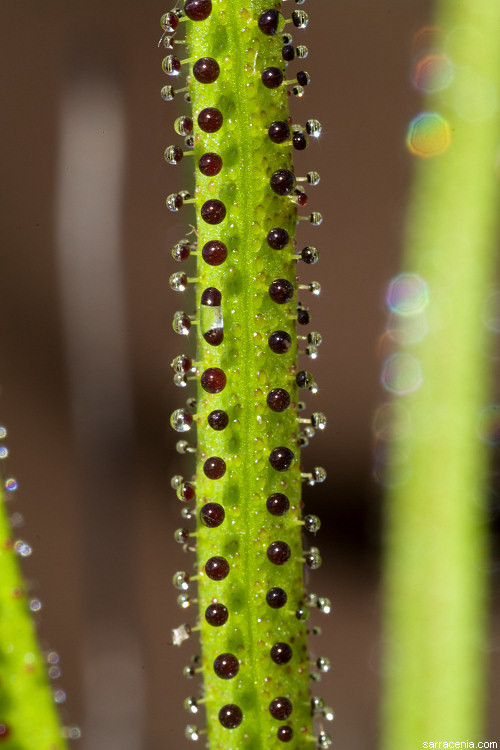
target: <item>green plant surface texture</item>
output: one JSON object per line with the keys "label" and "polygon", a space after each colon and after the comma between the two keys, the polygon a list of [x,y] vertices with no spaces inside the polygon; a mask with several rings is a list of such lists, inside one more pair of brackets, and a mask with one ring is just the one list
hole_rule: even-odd
{"label": "green plant surface texture", "polygon": [[0,705],[0,726],[6,727],[6,732],[0,735],[0,748],[7,750],[64,750],[67,746],[62,737],[62,731],[56,707],[48,681],[46,663],[38,645],[33,618],[28,606],[26,589],[20,572],[15,545],[7,519],[2,493],[0,493]]}
{"label": "green plant surface texture", "polygon": [[500,4],[495,0],[471,0],[456,2],[438,1],[435,25],[441,36],[443,51],[453,63],[454,77],[448,87],[428,96],[423,107],[448,124],[449,146],[431,158],[419,161],[409,214],[404,270],[421,278],[428,287],[427,319],[429,331],[407,349],[419,363],[423,379],[419,388],[400,399],[408,426],[407,435],[394,443],[393,464],[403,455],[408,457],[406,478],[393,471],[387,511],[387,552],[385,570],[385,688],[382,747],[386,750],[422,747],[423,741],[480,741],[484,736],[488,545],[487,540],[488,437],[479,438],[480,414],[490,400],[491,360],[485,347],[484,305],[494,283],[497,263],[499,185],[497,167],[500,125],[498,95],[500,80]]}
{"label": "green plant surface texture", "polygon": [[[279,169],[293,170],[291,139],[281,145],[270,141],[267,132],[272,121],[289,121],[287,86],[270,90],[261,81],[262,71],[272,65],[285,72],[281,35],[267,36],[260,31],[257,21],[262,11],[281,3],[213,0],[211,16],[201,22],[186,21],[196,166],[201,155],[213,151],[222,157],[224,167],[216,177],[202,175],[196,167],[197,269],[196,273],[197,363],[200,376],[210,368],[219,368],[226,375],[226,386],[218,393],[207,392],[199,380],[196,413],[197,443],[196,492],[197,530],[197,576],[207,734],[210,749],[270,750],[283,746],[276,733],[285,725],[293,730],[290,749],[313,745],[310,695],[310,669],[305,622],[296,617],[297,608],[304,605],[302,522],[297,373],[297,263],[293,253],[298,208],[290,196],[277,195],[270,187],[270,176]],[[214,309],[202,305],[202,294],[207,287],[220,290],[224,341],[215,347],[202,338]],[[221,73],[214,83],[199,83],[192,73],[192,63],[205,56],[216,59]],[[223,126],[215,133],[205,133],[197,125],[199,113],[206,107],[215,107],[223,114]],[[227,246],[227,260],[219,266],[210,265],[202,259],[201,250],[211,240],[220,240]],[[206,224],[201,215],[202,206],[211,198],[224,202],[227,217],[216,225]],[[214,672],[214,662],[220,654],[233,654],[238,660],[238,673],[230,679],[221,678]],[[270,299],[269,285],[277,278],[293,283],[294,297],[281,305]],[[200,520],[200,511],[207,502],[222,505],[225,516],[221,525],[209,529]],[[282,412],[271,411],[266,402],[268,392],[281,387],[290,393],[290,406]],[[216,555],[229,563],[229,574],[222,580],[210,580],[204,564]],[[277,696],[289,699],[294,707],[290,717],[281,721],[272,717],[268,706]],[[243,718],[238,727],[227,728],[218,720],[221,707],[231,705],[240,707]],[[284,516],[272,516],[265,504],[272,493],[284,493],[291,506]],[[226,605],[228,621],[220,627],[208,624],[204,612],[214,602]],[[277,541],[287,542],[291,557],[283,564],[273,564],[267,557],[268,546]],[[279,446],[293,451],[291,466],[285,471],[274,469],[268,457]],[[279,355],[271,350],[267,340],[274,331],[285,331],[292,338],[289,350]],[[265,240],[270,229],[285,228],[291,239],[284,249],[272,249]],[[209,479],[204,472],[204,462],[211,457],[223,458],[227,470],[220,479]],[[275,610],[266,603],[266,592],[276,586],[286,591],[287,605]],[[292,658],[285,664],[274,663],[269,652],[279,642],[291,646]],[[211,428],[206,418],[214,410],[225,410],[230,421],[220,432]]]}

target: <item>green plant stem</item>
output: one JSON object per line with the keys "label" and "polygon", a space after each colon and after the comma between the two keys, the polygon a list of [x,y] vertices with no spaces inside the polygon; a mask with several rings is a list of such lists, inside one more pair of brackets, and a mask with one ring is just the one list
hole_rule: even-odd
{"label": "green plant stem", "polygon": [[485,478],[488,451],[477,435],[478,414],[487,402],[490,384],[488,359],[479,350],[485,332],[480,315],[495,272],[498,219],[498,178],[495,167],[500,121],[496,99],[500,77],[500,4],[495,0],[468,0],[464,2],[441,1],[438,5],[436,22],[455,67],[455,80],[448,90],[427,100],[425,107],[439,112],[451,125],[451,144],[446,153],[418,163],[409,215],[404,270],[419,274],[429,285],[428,334],[410,350],[420,363],[423,379],[420,389],[402,399],[409,418],[410,436],[396,444],[393,455],[407,453],[410,476],[401,483],[395,470],[387,508],[387,548],[385,564],[385,691],[383,708],[382,747],[386,750],[422,748],[422,741],[484,739],[486,586],[487,554]]}
{"label": "green plant stem", "polygon": [[[271,122],[289,118],[286,87],[269,90],[261,82],[261,71],[272,65],[284,70],[279,37],[264,36],[257,24],[260,13],[270,7],[263,1],[214,0],[211,16],[201,23],[187,22],[187,38],[190,61],[209,56],[219,63],[221,74],[215,83],[201,84],[191,75],[189,88],[193,109],[196,165],[204,152],[215,152],[223,158],[223,169],[216,177],[205,177],[196,169],[197,263],[196,306],[199,326],[197,361],[200,373],[213,366],[223,370],[228,380],[223,392],[211,394],[198,385],[196,495],[197,515],[206,502],[217,502],[224,508],[225,520],[218,528],[208,528],[198,520],[196,536],[203,675],[209,745],[212,749],[233,747],[260,750],[282,747],[276,731],[286,724],[294,730],[293,748],[313,742],[309,690],[310,672],[305,623],[297,620],[296,609],[304,604],[300,458],[297,415],[298,389],[294,381],[297,368],[296,295],[286,304],[275,304],[268,293],[273,279],[287,279],[295,286],[296,262],[293,258],[297,209],[289,197],[277,195],[270,188],[270,176],[278,169],[293,169],[291,143],[274,144],[266,133]],[[210,286],[221,291],[225,341],[217,347],[206,343],[202,335],[210,326],[204,323],[213,310],[200,304],[202,292]],[[198,114],[206,107],[217,107],[225,118],[220,131],[206,134],[197,126]],[[227,245],[228,259],[220,266],[209,265],[200,257],[203,246],[214,239]],[[228,215],[217,225],[206,224],[200,216],[201,206],[209,199],[223,200]],[[239,672],[233,679],[222,679],[214,672],[214,659],[228,652],[239,660]],[[279,413],[270,410],[265,399],[272,388],[285,388],[291,396],[291,407]],[[269,461],[270,451],[283,445],[295,453],[290,469],[282,472],[273,469]],[[223,556],[231,567],[226,579],[213,581],[205,574],[205,563],[214,556]],[[219,721],[219,710],[230,703],[240,707],[244,718],[239,727],[227,729]],[[284,540],[292,550],[290,560],[282,565],[271,564],[266,553],[269,544]],[[212,602],[224,603],[230,618],[221,628],[210,625],[203,614]],[[294,707],[288,721],[273,719],[268,706],[275,697],[289,697]],[[287,495],[291,508],[285,516],[272,516],[266,508],[267,497],[279,492]],[[279,355],[270,350],[268,337],[277,329],[289,333],[293,342],[289,351]],[[204,475],[204,461],[213,456],[225,459],[227,473],[215,482]],[[276,227],[287,229],[291,242],[282,250],[271,249],[266,240],[267,232]],[[275,664],[270,655],[271,647],[280,642],[292,645],[293,655],[288,664]],[[282,609],[272,609],[266,602],[266,592],[274,586],[286,590],[289,600]],[[206,417],[215,409],[224,409],[230,419],[225,431],[211,429]]]}
{"label": "green plant stem", "polygon": [[6,750],[64,750],[66,743],[62,738],[62,731],[53,697],[48,682],[46,664],[38,644],[33,619],[28,606],[26,590],[19,568],[14,543],[6,516],[2,493],[0,493],[0,706],[0,724],[7,725],[8,731],[6,738],[0,737],[0,746]]}

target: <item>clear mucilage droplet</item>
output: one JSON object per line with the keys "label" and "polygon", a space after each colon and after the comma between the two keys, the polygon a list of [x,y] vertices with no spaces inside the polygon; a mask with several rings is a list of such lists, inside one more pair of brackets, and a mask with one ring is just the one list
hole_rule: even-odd
{"label": "clear mucilage droplet", "polygon": [[315,570],[319,568],[322,563],[322,559],[318,548],[312,547],[309,551],[305,553],[305,563],[310,570]]}
{"label": "clear mucilage droplet", "polygon": [[316,119],[311,119],[306,122],[306,129],[308,134],[312,137],[319,138],[322,132],[322,126],[320,122]]}
{"label": "clear mucilage droplet", "polygon": [[182,354],[174,358],[175,359],[171,362],[171,366],[175,373],[186,374],[190,370],[192,366],[192,362],[191,358],[186,355]]}
{"label": "clear mucilage droplet", "polygon": [[315,429],[324,430],[327,425],[327,418],[323,413],[319,412],[314,412],[311,416],[311,421],[312,425]]}
{"label": "clear mucilage droplet", "polygon": [[313,331],[308,334],[307,340],[308,342],[311,346],[315,346],[317,347],[321,345],[322,341],[322,336],[319,332]]}
{"label": "clear mucilage droplet", "polygon": [[322,712],[325,707],[325,702],[323,698],[317,696],[313,696],[311,699],[311,707],[313,714],[316,713],[322,713]]}
{"label": "clear mucilage droplet", "polygon": [[173,583],[174,587],[183,591],[187,591],[189,588],[189,577],[187,573],[183,571],[179,571],[174,574],[173,579]]}
{"label": "clear mucilage droplet", "polygon": [[171,479],[170,483],[172,488],[176,490],[181,487],[184,481],[184,478],[180,475],[174,475]]}
{"label": "clear mucilage droplet", "polygon": [[183,158],[184,154],[181,148],[177,145],[171,145],[166,148],[164,154],[164,158],[167,163],[171,165],[175,165],[179,163]]}
{"label": "clear mucilage droplet", "polygon": [[173,412],[171,416],[170,421],[172,428],[178,432],[186,432],[190,430],[193,423],[193,415],[189,412],[184,409],[178,409]]}
{"label": "clear mucilage droplet", "polygon": [[176,443],[176,451],[182,455],[185,455],[191,452],[195,452],[195,449],[191,448],[191,447],[188,442],[184,440],[181,440]]}
{"label": "clear mucilage droplet", "polygon": [[332,607],[330,599],[326,597],[319,597],[316,605],[319,611],[325,614],[330,614]]}
{"label": "clear mucilage droplet", "polygon": [[175,272],[170,276],[169,280],[169,284],[170,288],[174,291],[181,292],[185,291],[188,282],[187,279],[187,275],[183,272]]}
{"label": "clear mucilage droplet", "polygon": [[174,123],[174,129],[176,133],[180,135],[185,137],[191,135],[193,128],[193,120],[189,117],[184,115],[177,118]]}
{"label": "clear mucilage droplet", "polygon": [[173,212],[178,212],[183,205],[183,199],[180,193],[174,193],[167,196],[166,201],[166,205],[169,210]]}
{"label": "clear mucilage droplet", "polygon": [[317,660],[316,664],[321,673],[325,673],[329,672],[331,668],[331,660],[326,657],[319,657]]}
{"label": "clear mucilage droplet", "polygon": [[178,76],[181,68],[180,61],[176,56],[171,54],[164,58],[162,63],[162,67],[164,71],[167,75]]}
{"label": "clear mucilage droplet", "polygon": [[181,311],[177,311],[174,315],[173,322],[173,328],[175,332],[181,335],[188,335],[190,331],[191,327],[191,322],[189,316],[185,313]]}
{"label": "clear mucilage droplet", "polygon": [[194,725],[187,725],[185,731],[185,735],[187,739],[194,742],[199,741],[200,737],[200,734],[198,728]]}
{"label": "clear mucilage droplet", "polygon": [[321,750],[326,750],[332,746],[332,738],[325,732],[322,730],[318,736],[318,748]]}
{"label": "clear mucilage droplet", "polygon": [[200,709],[197,701],[195,697],[192,696],[185,699],[183,703],[183,706],[185,710],[192,714],[197,714]]}
{"label": "clear mucilage droplet", "polygon": [[223,335],[223,320],[222,307],[219,305],[213,306],[202,304],[200,307],[200,329],[206,341],[215,345],[221,343]]}
{"label": "clear mucilage droplet", "polygon": [[189,532],[188,529],[184,528],[179,528],[181,529],[177,529],[174,533],[174,541],[179,544],[186,544],[188,540],[189,536]]}
{"label": "clear mucilage droplet", "polygon": [[175,373],[174,376],[173,381],[175,386],[185,388],[183,387],[187,387],[187,378],[185,374],[177,373]]}
{"label": "clear mucilage droplet", "polygon": [[176,243],[172,249],[172,258],[178,262],[182,262],[188,259],[193,249],[193,247],[188,239],[183,239]]}
{"label": "clear mucilage droplet", "polygon": [[188,609],[191,605],[191,601],[190,597],[186,594],[180,594],[177,598],[177,603],[180,608],[184,609]]}
{"label": "clear mucilage droplet", "polygon": [[325,481],[327,477],[327,474],[325,469],[321,467],[315,467],[312,472],[312,483],[321,483]]}
{"label": "clear mucilage droplet", "polygon": [[315,515],[308,515],[303,518],[305,528],[308,532],[312,533],[316,533],[320,530],[321,526],[321,521],[319,517]]}
{"label": "clear mucilage droplet", "polygon": [[165,101],[171,101],[174,99],[175,93],[173,86],[169,85],[166,85],[162,87],[160,94],[161,94],[161,98]]}
{"label": "clear mucilage droplet", "polygon": [[297,10],[292,12],[292,20],[295,27],[301,29],[305,28],[308,24],[309,20],[308,14],[304,11]]}

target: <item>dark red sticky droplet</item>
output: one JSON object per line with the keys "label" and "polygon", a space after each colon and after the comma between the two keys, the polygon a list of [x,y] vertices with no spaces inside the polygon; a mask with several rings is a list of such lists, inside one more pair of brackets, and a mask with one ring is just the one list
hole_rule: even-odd
{"label": "dark red sticky droplet", "polygon": [[269,126],[268,131],[268,135],[271,141],[275,143],[280,144],[286,141],[290,136],[290,129],[288,124],[284,121],[275,121]]}
{"label": "dark red sticky droplet", "polygon": [[195,21],[201,21],[206,19],[210,14],[212,10],[212,4],[211,0],[186,0],[184,7],[184,11],[189,19]]}
{"label": "dark red sticky droplet", "polygon": [[267,404],[270,409],[276,412],[283,412],[289,407],[290,403],[290,397],[289,393],[285,390],[281,388],[277,388],[270,391],[267,396]]}
{"label": "dark red sticky droplet", "polygon": [[295,56],[295,48],[291,45],[285,45],[282,49],[282,56],[285,61],[289,62],[294,60]]}
{"label": "dark red sticky droplet", "polygon": [[211,225],[215,225],[220,223],[226,218],[226,208],[223,202],[217,199],[212,199],[205,202],[201,208],[201,216],[205,222]]}
{"label": "dark red sticky droplet", "polygon": [[267,88],[272,89],[278,88],[282,84],[283,80],[283,72],[279,68],[273,67],[269,67],[264,70],[261,77],[263,83]]}
{"label": "dark red sticky droplet", "polygon": [[204,84],[209,84],[215,82],[219,76],[220,72],[220,67],[215,59],[208,57],[203,57],[196,61],[193,66],[193,74],[197,81]]}
{"label": "dark red sticky droplet", "polygon": [[280,541],[275,541],[269,545],[267,552],[267,556],[270,562],[276,565],[283,565],[289,560],[291,555],[291,551],[289,546],[286,542]]}
{"label": "dark red sticky droplet", "polygon": [[205,461],[203,466],[203,470],[208,479],[217,480],[223,477],[226,471],[226,466],[225,462],[222,458],[218,457],[210,457]]}
{"label": "dark red sticky droplet", "polygon": [[285,515],[288,511],[290,506],[289,500],[285,494],[279,493],[274,493],[267,498],[266,505],[267,509],[270,514],[276,516],[281,516]]}
{"label": "dark red sticky droplet", "polygon": [[288,447],[280,446],[271,451],[269,458],[269,462],[274,469],[281,472],[286,471],[289,469],[294,459],[294,454]]}
{"label": "dark red sticky droplet", "polygon": [[222,410],[214,410],[209,414],[207,419],[208,423],[212,429],[219,431],[224,429],[227,427],[229,419],[227,413]]}
{"label": "dark red sticky droplet", "polygon": [[283,742],[288,742],[292,740],[294,733],[292,727],[288,726],[281,726],[277,731],[277,739]]}
{"label": "dark red sticky droplet", "polygon": [[282,196],[289,195],[293,190],[295,186],[295,177],[293,173],[286,169],[280,169],[273,173],[270,180],[270,186],[275,193]]}
{"label": "dark red sticky droplet", "polygon": [[286,592],[282,589],[278,587],[274,587],[269,590],[266,595],[266,601],[269,606],[274,609],[278,609],[283,607],[287,602],[287,596]]}
{"label": "dark red sticky droplet", "polygon": [[0,723],[0,741],[5,740],[7,740],[10,736],[10,731],[8,727],[5,723],[1,722]]}
{"label": "dark red sticky droplet", "polygon": [[225,244],[217,239],[206,243],[202,250],[202,256],[205,262],[210,265],[215,266],[221,265],[227,259],[227,248]]}
{"label": "dark red sticky droplet", "polygon": [[205,563],[205,573],[211,580],[218,581],[224,580],[228,575],[230,568],[229,564],[225,558],[217,556],[213,556]]}
{"label": "dark red sticky droplet", "polygon": [[219,526],[223,523],[225,516],[224,508],[219,503],[207,503],[200,509],[200,519],[205,526],[209,528],[215,528]]}
{"label": "dark red sticky droplet", "polygon": [[280,665],[287,664],[291,659],[293,654],[291,646],[287,643],[279,642],[274,645],[271,649],[270,654],[272,659],[275,663]]}
{"label": "dark red sticky droplet", "polygon": [[225,388],[227,380],[224,371],[219,368],[209,368],[202,373],[201,378],[201,383],[202,387],[206,392],[214,394],[219,393]]}
{"label": "dark red sticky droplet", "polygon": [[203,292],[201,296],[201,304],[207,306],[221,306],[221,294],[220,290],[214,287],[207,287]]}
{"label": "dark red sticky droplet", "polygon": [[283,721],[289,718],[292,713],[293,707],[291,702],[288,698],[284,697],[276,697],[269,705],[269,710],[272,717],[277,720]]}
{"label": "dark red sticky droplet", "polygon": [[228,618],[228,610],[224,604],[218,603],[211,603],[206,609],[205,614],[205,618],[208,623],[209,624],[215,627],[219,627],[223,625],[227,622]]}
{"label": "dark red sticky droplet", "polygon": [[214,328],[207,331],[203,333],[203,337],[207,343],[213,346],[219,346],[223,342],[224,338],[224,333],[222,328]]}
{"label": "dark red sticky droplet", "polygon": [[202,109],[198,116],[198,125],[204,132],[211,133],[217,132],[221,127],[223,123],[223,116],[219,109],[211,107]]}
{"label": "dark red sticky droplet", "polygon": [[269,346],[274,353],[281,354],[287,353],[291,346],[291,337],[287,332],[283,331],[277,331],[269,336],[268,342]]}
{"label": "dark red sticky droplet", "polygon": [[292,283],[285,279],[276,279],[269,285],[269,293],[272,300],[278,304],[284,304],[288,302],[293,298],[294,292],[294,288]]}
{"label": "dark red sticky droplet", "polygon": [[241,724],[243,717],[242,710],[236,704],[227,704],[220,709],[219,714],[219,722],[224,728],[233,729],[237,727]]}
{"label": "dark red sticky droplet", "polygon": [[280,15],[279,11],[273,9],[269,9],[261,13],[258,20],[259,29],[266,35],[270,36],[274,36],[277,32],[279,25],[280,19]]}
{"label": "dark red sticky droplet", "polygon": [[207,152],[200,157],[198,164],[199,169],[202,174],[206,176],[214,176],[218,174],[222,169],[223,161],[220,155],[211,152]]}
{"label": "dark red sticky droplet", "polygon": [[237,657],[229,653],[224,653],[215,658],[214,665],[214,671],[217,676],[223,679],[231,679],[235,677],[239,670],[239,663]]}
{"label": "dark red sticky droplet", "polygon": [[267,237],[267,241],[269,245],[272,249],[280,250],[284,248],[289,242],[290,238],[288,233],[285,229],[281,228],[274,228],[269,231]]}

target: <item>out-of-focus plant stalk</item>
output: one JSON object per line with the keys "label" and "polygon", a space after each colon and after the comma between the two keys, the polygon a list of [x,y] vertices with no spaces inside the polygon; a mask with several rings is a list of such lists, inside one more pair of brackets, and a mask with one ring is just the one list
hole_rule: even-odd
{"label": "out-of-focus plant stalk", "polygon": [[417,167],[407,226],[404,271],[416,274],[428,285],[427,333],[408,350],[421,367],[422,385],[400,399],[410,426],[407,437],[394,443],[392,459],[406,453],[408,475],[403,479],[394,468],[389,489],[386,521],[387,543],[385,566],[385,687],[382,724],[383,750],[419,748],[426,741],[484,739],[485,668],[484,643],[486,639],[487,593],[487,552],[485,477],[488,462],[487,447],[477,436],[478,414],[488,402],[490,387],[489,359],[478,346],[485,336],[481,313],[495,273],[499,204],[496,158],[500,137],[500,115],[497,98],[500,79],[500,3],[496,0],[438,1],[436,23],[455,74],[450,86],[429,96],[424,106],[440,114],[444,140],[433,158],[421,159]]}
{"label": "out-of-focus plant stalk", "polygon": [[28,605],[26,589],[19,570],[17,553],[25,556],[28,544],[13,539],[7,520],[2,495],[0,490],[0,748],[7,750],[64,750],[68,746],[62,737],[63,732],[47,677],[47,667],[36,637],[35,624]]}

